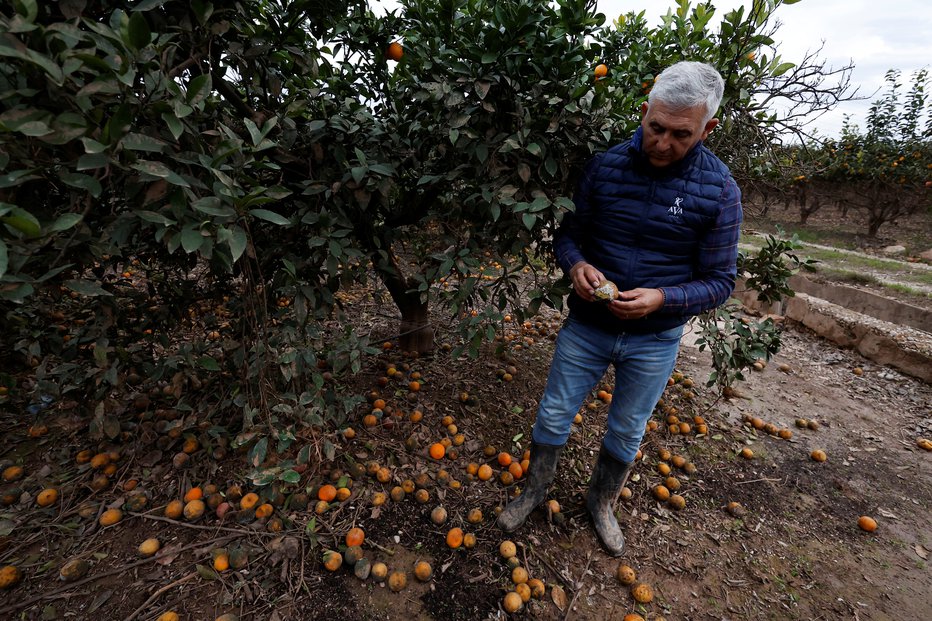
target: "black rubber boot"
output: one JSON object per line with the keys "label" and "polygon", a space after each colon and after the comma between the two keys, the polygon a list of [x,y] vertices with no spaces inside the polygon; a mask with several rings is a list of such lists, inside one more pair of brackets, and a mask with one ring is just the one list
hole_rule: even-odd
{"label": "black rubber boot", "polygon": [[499,516],[496,523],[499,528],[506,532],[511,532],[523,525],[529,515],[545,498],[550,485],[554,478],[563,446],[542,445],[532,442],[530,450],[529,473],[525,487],[520,496],[505,507]]}
{"label": "black rubber boot", "polygon": [[634,463],[628,463],[617,460],[603,446],[600,451],[587,496],[586,503],[597,533],[603,545],[612,556],[620,556],[623,552],[625,543],[624,537],[614,514],[614,504],[630,473]]}

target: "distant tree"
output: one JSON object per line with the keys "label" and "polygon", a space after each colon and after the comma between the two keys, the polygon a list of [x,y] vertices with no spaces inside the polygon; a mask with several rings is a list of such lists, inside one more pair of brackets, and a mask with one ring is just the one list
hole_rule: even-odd
{"label": "distant tree", "polygon": [[913,74],[909,92],[902,96],[899,71],[891,70],[886,73],[886,92],[870,106],[864,133],[847,117],[838,143],[825,144],[826,158],[829,165],[823,177],[834,182],[843,202],[866,212],[869,237],[875,237],[882,225],[932,205],[932,113],[926,91],[929,81],[928,71],[923,69]]}

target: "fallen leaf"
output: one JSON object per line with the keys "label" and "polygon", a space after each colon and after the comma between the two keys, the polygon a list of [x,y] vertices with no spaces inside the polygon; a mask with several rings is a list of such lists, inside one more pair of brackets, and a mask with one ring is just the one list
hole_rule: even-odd
{"label": "fallen leaf", "polygon": [[925,547],[920,544],[916,544],[914,549],[917,555],[924,560],[927,560],[929,557],[929,551]]}
{"label": "fallen leaf", "polygon": [[164,547],[161,552],[161,556],[155,561],[162,565],[168,565],[174,561],[179,554],[182,547],[181,543]]}
{"label": "fallen leaf", "polygon": [[553,603],[557,606],[560,611],[564,611],[567,605],[567,600],[565,592],[561,586],[556,585],[551,588],[551,596]]}
{"label": "fallen leaf", "polygon": [[878,512],[882,517],[890,519],[901,519],[897,515],[883,508],[878,508]]}

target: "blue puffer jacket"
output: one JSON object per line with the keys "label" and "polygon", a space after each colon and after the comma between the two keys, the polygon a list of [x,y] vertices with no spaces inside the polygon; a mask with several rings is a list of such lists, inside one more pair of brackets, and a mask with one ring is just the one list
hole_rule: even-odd
{"label": "blue puffer jacket", "polygon": [[663,289],[666,302],[661,309],[641,319],[621,321],[609,312],[604,304],[586,302],[573,293],[569,301],[571,316],[611,332],[658,332],[682,325],[693,315],[723,303],[733,290],[736,273],[735,263],[741,219],[740,193],[727,167],[700,142],[682,160],[663,168],[654,168],[642,154],[640,127],[632,138],[595,157],[587,167],[574,196],[576,213],[567,213],[553,242],[556,256],[565,273],[581,259],[593,265],[623,291],[640,287]]}

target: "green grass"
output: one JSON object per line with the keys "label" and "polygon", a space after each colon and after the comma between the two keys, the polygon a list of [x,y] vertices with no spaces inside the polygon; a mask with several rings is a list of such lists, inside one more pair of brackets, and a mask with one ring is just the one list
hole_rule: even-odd
{"label": "green grass", "polygon": [[[891,283],[885,282],[872,275],[841,269],[823,267],[820,271],[842,282],[864,285],[870,285],[885,288],[909,296],[914,296],[922,298],[932,298],[932,294],[905,284],[899,283]],[[899,277],[908,278],[910,275],[900,273]],[[920,274],[914,276],[924,276]]]}

